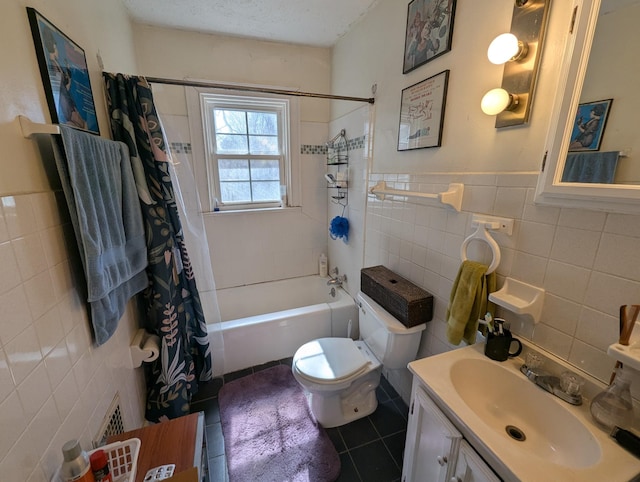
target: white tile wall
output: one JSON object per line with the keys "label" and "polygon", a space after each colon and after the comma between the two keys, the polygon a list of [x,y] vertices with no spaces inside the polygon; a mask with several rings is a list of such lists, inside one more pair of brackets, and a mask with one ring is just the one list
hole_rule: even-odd
{"label": "white tile wall", "polygon": [[137,327],[131,303],[113,337],[100,348],[93,345],[87,314],[72,266],[78,264],[76,247],[65,243],[76,242],[64,215],[59,215],[56,193],[49,192],[0,197],[0,265],[4,268],[0,280],[0,413],[0,480],[44,482],[49,480],[62,459],[61,448],[65,441],[78,437],[87,450],[115,393],[119,392],[126,426],[129,430],[142,425],[144,409],[144,380],[140,369],[133,370],[125,367],[129,343]]}
{"label": "white tile wall", "polygon": [[[508,276],[542,287],[547,291],[541,323],[536,325],[500,309],[500,315],[513,321],[514,331],[604,381],[608,381],[615,361],[606,355],[607,347],[618,340],[618,310],[620,305],[640,303],[640,216],[609,214],[582,210],[535,206],[532,201],[535,176],[501,174],[494,178],[496,186],[490,186],[488,176],[467,176],[386,174],[372,174],[369,185],[384,177],[389,184],[401,178],[406,182],[395,184],[400,189],[413,188],[428,193],[435,186],[445,186],[450,182],[465,182],[465,193],[462,212],[458,213],[433,201],[398,198],[381,202],[369,197],[366,218],[365,266],[383,264],[432,293],[435,298],[435,316],[423,337],[419,356],[427,356],[455,348],[447,342],[444,317],[452,284],[460,264],[458,251],[465,236],[471,234],[470,214],[479,213],[514,218],[514,236],[495,235],[504,257],[498,270],[498,285]],[[473,254],[475,259],[488,262],[487,254],[480,249]]]}

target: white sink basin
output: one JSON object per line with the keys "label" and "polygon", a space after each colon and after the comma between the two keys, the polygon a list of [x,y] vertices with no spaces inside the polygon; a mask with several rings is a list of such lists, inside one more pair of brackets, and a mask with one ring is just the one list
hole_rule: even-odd
{"label": "white sink basin", "polygon": [[[573,406],[545,391],[526,378],[519,370],[523,360],[511,359],[501,363],[483,356],[484,344],[477,344],[411,362],[408,366],[416,381],[476,450],[504,481],[535,482],[545,481],[580,482],[627,482],[640,473],[640,461],[618,445],[602,430],[594,424],[589,411],[589,399],[585,400],[582,406]],[[585,374],[590,393],[596,393],[605,386],[601,383]],[[545,354],[549,362],[564,370],[573,368],[549,354]],[[526,351],[533,348],[524,340]]]}
{"label": "white sink basin", "polygon": [[457,361],[451,366],[450,375],[453,386],[464,402],[488,425],[503,436],[506,444],[515,444],[520,449],[536,455],[550,462],[569,467],[579,468],[591,466],[599,462],[602,454],[598,441],[577,417],[562,405],[558,403],[547,393],[525,378],[490,360],[461,359]]}

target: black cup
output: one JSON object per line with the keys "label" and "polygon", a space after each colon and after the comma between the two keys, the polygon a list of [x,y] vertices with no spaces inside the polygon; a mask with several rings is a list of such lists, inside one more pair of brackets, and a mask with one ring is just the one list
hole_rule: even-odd
{"label": "black cup", "polygon": [[[497,361],[504,361],[511,357],[518,356],[522,350],[522,343],[517,339],[513,337],[510,331],[505,329],[503,335],[497,335],[491,332],[488,333],[485,348],[485,355],[490,358]],[[517,344],[516,352],[511,352],[512,344]]]}

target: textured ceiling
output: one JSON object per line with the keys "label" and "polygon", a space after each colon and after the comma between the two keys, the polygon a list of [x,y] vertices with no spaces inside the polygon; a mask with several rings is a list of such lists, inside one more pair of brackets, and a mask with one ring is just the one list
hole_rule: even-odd
{"label": "textured ceiling", "polygon": [[379,0],[121,0],[136,23],[210,33],[214,33],[298,44],[326,47],[330,47]]}

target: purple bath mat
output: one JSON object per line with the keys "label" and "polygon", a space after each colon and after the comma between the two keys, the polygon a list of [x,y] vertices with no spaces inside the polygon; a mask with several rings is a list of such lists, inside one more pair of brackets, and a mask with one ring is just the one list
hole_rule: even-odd
{"label": "purple bath mat", "polygon": [[316,422],[310,411],[303,391],[292,375],[291,368],[285,365],[278,365],[223,385],[219,393],[219,407],[230,482],[328,482],[336,480],[340,472],[340,462],[339,457],[325,430]]}

